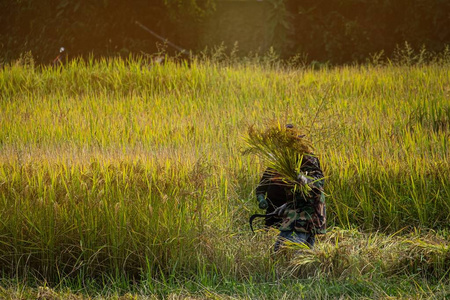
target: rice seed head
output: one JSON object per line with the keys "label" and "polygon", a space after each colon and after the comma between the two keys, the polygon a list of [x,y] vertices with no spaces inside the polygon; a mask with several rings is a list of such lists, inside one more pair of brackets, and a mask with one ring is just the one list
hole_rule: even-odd
{"label": "rice seed head", "polygon": [[300,130],[292,126],[283,126],[278,123],[269,125],[266,129],[259,129],[254,126],[250,126],[248,130],[248,135],[245,141],[247,147],[243,153],[256,155],[264,160],[267,164],[284,178],[288,182],[295,183],[299,174],[303,155],[310,155],[313,151],[312,143],[302,134]]}

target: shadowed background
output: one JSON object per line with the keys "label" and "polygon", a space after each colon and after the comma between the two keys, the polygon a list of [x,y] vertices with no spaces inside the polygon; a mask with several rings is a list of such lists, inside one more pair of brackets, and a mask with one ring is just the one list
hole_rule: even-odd
{"label": "shadowed background", "polygon": [[[8,62],[18,58],[22,53],[30,51],[38,63],[49,63],[57,55],[60,47],[65,47],[70,57],[93,55],[97,57],[149,53],[154,53],[162,50],[161,41],[135,24],[136,20],[180,47],[196,52],[222,44],[230,51],[237,41],[239,56],[250,53],[265,53],[272,46],[283,57],[290,57],[296,54],[306,54],[309,61],[329,61],[333,63],[364,62],[370,55],[382,51],[389,57],[397,47],[407,42],[415,49],[423,47],[432,52],[441,52],[450,41],[450,2],[439,0],[332,0],[326,1],[298,0],[151,0],[120,1],[116,0],[90,1],[48,0],[33,1],[29,0],[4,1],[0,1],[0,62]],[[165,51],[174,52],[174,48],[168,47]]]}

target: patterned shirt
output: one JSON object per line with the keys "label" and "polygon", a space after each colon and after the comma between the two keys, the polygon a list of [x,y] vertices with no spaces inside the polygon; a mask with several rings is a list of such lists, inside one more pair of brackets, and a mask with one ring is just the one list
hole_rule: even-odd
{"label": "patterned shirt", "polygon": [[260,183],[256,190],[256,193],[267,193],[267,197],[269,201],[274,202],[279,206],[285,203],[288,203],[286,211],[287,215],[282,221],[279,230],[284,231],[293,231],[320,234],[326,233],[326,208],[324,190],[324,176],[318,158],[313,155],[304,155],[302,161],[300,172],[306,176],[310,190],[306,193],[297,188],[296,190],[292,185],[288,185],[283,182],[273,169],[266,170]]}

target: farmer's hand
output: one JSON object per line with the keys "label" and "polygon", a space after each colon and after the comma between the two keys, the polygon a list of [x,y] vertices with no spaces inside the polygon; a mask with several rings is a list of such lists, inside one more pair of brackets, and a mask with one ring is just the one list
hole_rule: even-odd
{"label": "farmer's hand", "polygon": [[311,180],[302,174],[299,174],[297,178],[297,182],[301,185],[304,186],[310,183]]}
{"label": "farmer's hand", "polygon": [[268,204],[267,200],[266,200],[264,195],[260,194],[261,195],[257,195],[257,199],[259,206],[260,209],[266,209],[268,208]]}
{"label": "farmer's hand", "polygon": [[287,203],[286,203],[281,206],[277,208],[276,208],[274,212],[277,216],[282,218],[286,216],[287,210]]}

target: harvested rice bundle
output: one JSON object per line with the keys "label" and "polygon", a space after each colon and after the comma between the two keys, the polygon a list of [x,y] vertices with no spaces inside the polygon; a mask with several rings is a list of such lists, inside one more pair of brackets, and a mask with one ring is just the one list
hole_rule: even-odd
{"label": "harvested rice bundle", "polygon": [[292,185],[295,189],[299,188],[306,192],[310,189],[308,185],[302,185],[298,183],[299,175],[307,176],[307,174],[302,174],[300,170],[302,159],[304,155],[311,155],[313,148],[311,142],[297,129],[291,125],[281,126],[280,124],[271,125],[265,130],[255,128],[254,126],[249,127],[248,136],[245,141],[247,147],[244,151],[244,154],[254,154],[261,158],[287,185]]}

